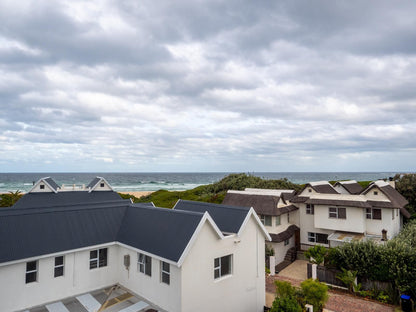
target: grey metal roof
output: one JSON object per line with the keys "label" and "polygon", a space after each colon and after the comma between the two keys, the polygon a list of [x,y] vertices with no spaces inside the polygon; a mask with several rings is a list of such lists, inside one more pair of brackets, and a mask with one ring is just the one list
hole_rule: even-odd
{"label": "grey metal roof", "polygon": [[121,199],[117,192],[111,191],[90,192],[84,191],[63,191],[56,193],[45,193],[41,192],[37,193],[27,193],[20,199],[16,202],[13,208],[32,208],[39,207],[37,208],[46,207],[66,205],[85,204],[99,202],[116,201]]}
{"label": "grey metal roof", "polygon": [[58,185],[52,178],[48,177],[43,179],[45,180],[44,181],[48,183],[54,190],[55,191],[57,191],[60,187]]}
{"label": "grey metal roof", "polygon": [[[203,217],[203,213],[157,208],[147,205],[133,204],[128,200],[118,200],[44,207],[29,207],[17,209],[9,208],[0,209],[0,263],[50,254],[117,241],[161,257],[177,262],[185,249],[197,227]],[[59,194],[49,193],[44,193],[52,198]]]}
{"label": "grey metal roof", "polygon": [[216,224],[222,232],[227,233],[237,233],[241,227],[250,209],[251,208],[245,207],[240,207],[234,206],[200,202],[183,200],[179,199],[174,208],[174,210],[192,211],[201,213],[208,212]]}
{"label": "grey metal roof", "polygon": [[132,204],[127,210],[121,227],[118,236],[118,241],[128,245],[168,259],[177,262],[185,249],[203,216],[203,213],[199,213],[176,210],[165,208],[150,207],[146,205],[136,204]]}
{"label": "grey metal roof", "polygon": [[102,178],[97,177],[93,179],[87,186],[87,188],[91,188],[95,186],[101,179]]}
{"label": "grey metal roof", "polygon": [[0,210],[0,263],[4,262],[33,257],[111,242],[115,241],[127,206],[114,205],[111,207],[93,207],[83,206],[58,209],[49,208],[11,209]]}

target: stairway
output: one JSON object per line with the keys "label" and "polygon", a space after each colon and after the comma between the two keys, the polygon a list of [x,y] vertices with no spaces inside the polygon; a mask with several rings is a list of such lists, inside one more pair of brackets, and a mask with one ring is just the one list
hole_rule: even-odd
{"label": "stairway", "polygon": [[294,261],[296,260],[297,253],[296,248],[297,247],[291,247],[287,252],[283,261],[280,263],[276,265],[275,270],[278,273],[289,265]]}

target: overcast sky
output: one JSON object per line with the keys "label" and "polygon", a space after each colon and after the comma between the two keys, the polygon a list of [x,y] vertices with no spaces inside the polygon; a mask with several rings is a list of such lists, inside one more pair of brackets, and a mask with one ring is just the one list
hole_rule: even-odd
{"label": "overcast sky", "polygon": [[198,0],[180,1],[130,0],[98,1],[32,1],[0,0],[0,172],[53,171],[387,171],[416,171],[416,1],[306,1]]}

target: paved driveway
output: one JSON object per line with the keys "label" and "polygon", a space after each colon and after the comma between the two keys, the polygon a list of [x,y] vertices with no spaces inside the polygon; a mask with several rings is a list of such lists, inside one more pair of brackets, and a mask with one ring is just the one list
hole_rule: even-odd
{"label": "paved driveway", "polygon": [[[394,312],[394,306],[386,305],[371,301],[366,300],[341,292],[329,290],[329,299],[325,307],[327,311],[340,312]],[[300,287],[300,283],[307,278],[307,273],[306,269],[307,261],[301,260],[297,260],[275,276],[268,276],[266,279],[266,306],[271,306],[275,296],[275,289],[274,280],[282,280],[290,282],[294,286]]]}

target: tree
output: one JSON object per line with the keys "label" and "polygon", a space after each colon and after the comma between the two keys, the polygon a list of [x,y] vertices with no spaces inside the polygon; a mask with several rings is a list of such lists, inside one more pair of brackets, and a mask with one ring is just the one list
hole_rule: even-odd
{"label": "tree", "polygon": [[404,197],[408,200],[409,204],[408,203],[407,208],[412,215],[415,216],[416,214],[416,174],[397,174],[394,178],[396,190]]}
{"label": "tree", "polygon": [[322,263],[323,263],[325,255],[327,254],[327,249],[324,247],[320,245],[316,245],[310,248],[305,252],[305,256],[308,258],[311,263],[318,264],[318,265]]}
{"label": "tree", "polygon": [[322,311],[323,307],[327,301],[329,296],[328,295],[328,287],[324,284],[316,280],[311,279],[307,279],[301,283],[301,288],[305,303],[313,305],[315,311]]}
{"label": "tree", "polygon": [[275,282],[276,288],[276,297],[271,308],[270,312],[301,312],[302,308],[297,299],[297,292],[296,288],[292,286],[289,282],[276,280]]}
{"label": "tree", "polygon": [[9,193],[3,194],[0,195],[1,200],[0,201],[0,207],[10,207],[14,205],[23,195],[20,190],[18,190],[14,192],[10,191]]}

